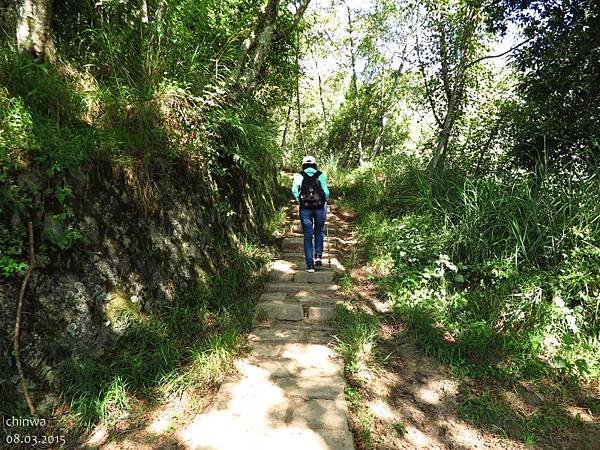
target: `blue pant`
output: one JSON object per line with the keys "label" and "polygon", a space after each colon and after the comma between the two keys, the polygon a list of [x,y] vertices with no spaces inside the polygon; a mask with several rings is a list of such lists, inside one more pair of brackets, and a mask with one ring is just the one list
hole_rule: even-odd
{"label": "blue pant", "polygon": [[[323,253],[323,230],[326,219],[327,211],[327,204],[323,208],[317,209],[308,209],[300,208],[300,216],[304,237],[304,250],[307,266],[312,266],[314,263],[314,257],[321,257]],[[313,235],[315,240],[314,253],[313,250]]]}

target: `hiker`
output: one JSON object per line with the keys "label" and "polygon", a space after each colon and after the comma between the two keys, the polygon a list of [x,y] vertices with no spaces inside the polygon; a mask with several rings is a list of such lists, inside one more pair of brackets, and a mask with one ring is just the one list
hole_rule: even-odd
{"label": "hiker", "polygon": [[[307,272],[315,272],[315,267],[322,267],[323,241],[323,230],[326,219],[327,209],[327,203],[330,193],[328,188],[325,174],[319,171],[316,164],[316,159],[312,156],[305,156],[302,161],[302,170],[293,177],[292,193],[300,206],[300,219],[304,236],[304,249]],[[313,235],[314,237],[314,248],[313,245]]]}

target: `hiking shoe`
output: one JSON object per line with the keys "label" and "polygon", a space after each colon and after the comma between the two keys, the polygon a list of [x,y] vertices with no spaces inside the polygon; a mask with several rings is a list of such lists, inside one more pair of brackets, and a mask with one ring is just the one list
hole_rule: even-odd
{"label": "hiking shoe", "polygon": [[308,267],[307,265],[306,272],[310,273],[314,273],[315,272],[315,268],[314,265],[309,265]]}
{"label": "hiking shoe", "polygon": [[315,260],[315,266],[320,267],[323,265],[321,257],[316,257]]}

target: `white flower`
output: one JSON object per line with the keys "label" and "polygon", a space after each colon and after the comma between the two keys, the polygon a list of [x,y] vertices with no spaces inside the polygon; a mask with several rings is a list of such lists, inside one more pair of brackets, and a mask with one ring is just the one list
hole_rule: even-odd
{"label": "white flower", "polygon": [[575,316],[569,314],[569,315],[566,316],[566,321],[568,326],[574,334],[578,332],[578,327],[576,323],[576,319]]}
{"label": "white flower", "polygon": [[555,296],[553,299],[554,304],[559,308],[561,309],[565,307],[565,305],[564,301],[559,295],[555,295]]}
{"label": "white flower", "polygon": [[557,348],[560,344],[556,336],[552,335],[546,335],[543,342],[543,345],[547,348],[551,350]]}

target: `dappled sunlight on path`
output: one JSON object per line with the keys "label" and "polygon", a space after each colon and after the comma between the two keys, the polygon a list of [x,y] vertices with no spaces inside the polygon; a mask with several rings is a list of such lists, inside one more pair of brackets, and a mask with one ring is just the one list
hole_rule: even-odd
{"label": "dappled sunlight on path", "polygon": [[[250,336],[250,354],[235,361],[236,374],[221,385],[214,404],[207,412],[198,415],[178,433],[178,439],[185,448],[197,450],[228,450],[251,449],[354,450],[354,442],[348,426],[348,411],[344,396],[346,382],[343,376],[343,362],[332,348],[333,341],[331,321],[334,317],[338,286],[334,282],[335,273],[344,270],[335,253],[335,245],[341,239],[331,240],[331,246],[324,255],[325,267],[315,273],[303,272],[302,239],[294,222],[294,207],[289,209],[288,229],[282,243],[281,255],[271,265],[270,279],[260,300],[258,326]],[[334,223],[338,220],[333,212],[328,219]]]}

